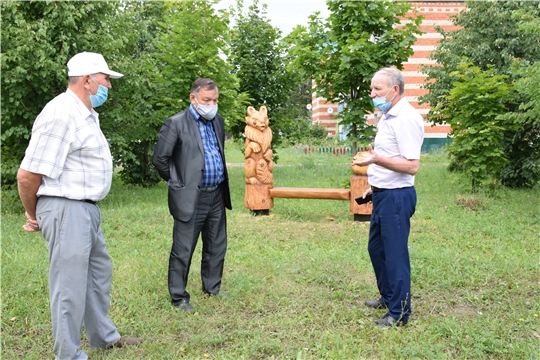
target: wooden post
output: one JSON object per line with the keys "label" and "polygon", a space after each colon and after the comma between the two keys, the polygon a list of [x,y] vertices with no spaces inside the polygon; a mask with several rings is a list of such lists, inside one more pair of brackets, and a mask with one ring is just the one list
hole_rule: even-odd
{"label": "wooden post", "polygon": [[372,202],[360,205],[356,204],[355,198],[361,196],[365,190],[369,188],[368,177],[364,175],[356,175],[351,177],[350,181],[351,187],[351,193],[350,210],[354,215],[354,221],[370,221],[371,217],[372,209]]}
{"label": "wooden post", "polygon": [[274,185],[256,184],[245,184],[245,200],[244,204],[245,208],[249,209],[253,211],[260,210],[268,210],[274,207],[273,199],[270,195],[270,190]]}

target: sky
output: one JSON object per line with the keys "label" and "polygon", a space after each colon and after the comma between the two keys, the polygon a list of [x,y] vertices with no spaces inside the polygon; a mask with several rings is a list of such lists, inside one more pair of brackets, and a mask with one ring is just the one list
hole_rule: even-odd
{"label": "sky", "polygon": [[[319,10],[321,18],[326,18],[329,14],[326,4],[326,0],[259,0],[259,5],[267,4],[266,15],[272,25],[279,28],[282,32],[282,36],[287,36],[297,24],[307,26],[310,15]],[[214,6],[218,9],[228,9],[231,5],[236,6],[236,0],[223,0],[218,4]],[[246,10],[254,1],[248,0],[244,0],[244,6]]]}

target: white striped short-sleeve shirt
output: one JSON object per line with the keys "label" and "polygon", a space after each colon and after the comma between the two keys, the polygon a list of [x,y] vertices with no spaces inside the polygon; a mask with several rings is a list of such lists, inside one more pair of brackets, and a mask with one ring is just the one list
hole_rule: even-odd
{"label": "white striped short-sleeve shirt", "polygon": [[112,158],[108,143],[100,128],[98,114],[93,109],[89,110],[74,92],[69,89],[64,93],[59,95],[48,103],[37,118],[33,126],[31,139],[20,167],[24,170],[42,175],[42,182],[37,194],[39,196],[55,196],[78,200],[86,199],[96,201],[102,200],[110,190],[112,179]]}

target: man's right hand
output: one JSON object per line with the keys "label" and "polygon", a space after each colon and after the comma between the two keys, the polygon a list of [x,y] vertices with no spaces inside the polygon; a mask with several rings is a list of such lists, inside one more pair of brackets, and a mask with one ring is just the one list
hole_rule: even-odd
{"label": "man's right hand", "polygon": [[22,226],[25,231],[32,232],[38,232],[40,231],[38,221],[37,223],[37,219],[31,219],[27,212],[25,212],[25,216],[27,220],[26,224],[25,224]]}

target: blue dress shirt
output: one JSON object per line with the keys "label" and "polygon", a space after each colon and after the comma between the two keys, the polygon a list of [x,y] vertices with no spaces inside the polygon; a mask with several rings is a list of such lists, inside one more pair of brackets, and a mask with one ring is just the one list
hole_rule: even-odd
{"label": "blue dress shirt", "polygon": [[205,161],[205,165],[201,187],[205,187],[218,186],[224,179],[224,166],[217,142],[216,136],[213,127],[213,119],[205,122],[201,117],[191,103],[189,109],[189,110],[195,119],[197,123],[203,144]]}

